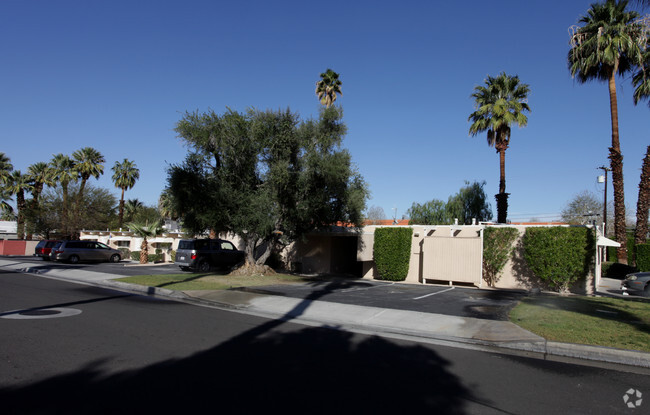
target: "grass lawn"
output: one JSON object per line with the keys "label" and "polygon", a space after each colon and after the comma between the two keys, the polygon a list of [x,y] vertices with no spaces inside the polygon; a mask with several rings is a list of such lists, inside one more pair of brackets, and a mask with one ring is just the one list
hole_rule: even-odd
{"label": "grass lawn", "polygon": [[570,297],[542,295],[525,298],[510,312],[510,321],[551,341],[594,345],[650,352],[650,302],[639,299],[625,299],[601,297]]}
{"label": "grass lawn", "polygon": [[191,290],[223,290],[232,288],[279,284],[286,284],[313,281],[313,278],[285,274],[265,275],[241,276],[233,276],[214,273],[201,273],[197,274],[189,273],[183,273],[181,274],[149,275],[135,276],[117,279],[119,281],[134,284],[163,288],[180,291]]}

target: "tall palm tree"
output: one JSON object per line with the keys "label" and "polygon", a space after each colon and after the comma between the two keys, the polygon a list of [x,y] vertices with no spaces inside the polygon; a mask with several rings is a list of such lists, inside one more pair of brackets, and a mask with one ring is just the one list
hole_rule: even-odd
{"label": "tall palm tree", "polygon": [[635,245],[646,243],[648,231],[648,222],[650,211],[650,146],[648,146],[645,158],[644,159],[642,165],[637,204],[637,212],[635,234]]}
{"label": "tall palm tree", "polygon": [[626,11],[628,0],[608,0],[601,4],[594,3],[583,17],[579,19],[580,26],[574,27],[570,40],[571,49],[568,54],[568,65],[572,76],[582,83],[592,80],[604,81],[608,83],[612,134],[612,142],[609,155],[614,192],[615,230],[616,239],[621,245],[617,252],[618,260],[623,263],[627,263],[627,247],[623,173],[623,158],[620,148],[616,83],[616,75],[623,75],[634,69],[635,65],[641,64],[647,40],[642,25],[635,20],[640,16],[636,11]]}
{"label": "tall palm tree", "polygon": [[26,205],[25,192],[31,191],[33,189],[29,175],[22,174],[20,170],[13,170],[9,178],[7,184],[7,191],[12,195],[16,195],[17,219],[17,235],[18,239],[23,239],[25,236],[25,211]]}
{"label": "tall palm tree", "polygon": [[145,265],[148,261],[148,242],[147,238],[151,238],[154,237],[163,231],[162,225],[160,221],[150,223],[141,223],[131,222],[127,224],[131,232],[132,232],[137,236],[143,238],[143,241],[141,245],[140,256],[140,263]]}
{"label": "tall palm tree", "polygon": [[320,74],[321,79],[316,84],[316,90],[315,92],[319,99],[322,105],[324,105],[328,108],[334,103],[337,98],[337,93],[342,95],[341,88],[342,83],[339,79],[339,74],[328,68],[325,72]]}
{"label": "tall palm tree", "polygon": [[39,198],[45,185],[53,185],[51,169],[46,162],[38,162],[29,166],[27,172],[32,188],[31,192],[32,194],[32,199],[29,205],[30,213],[32,220],[26,232],[26,239],[31,240],[34,229],[34,218],[35,220],[39,209]]}
{"label": "tall palm tree", "polygon": [[476,110],[467,118],[471,123],[469,131],[471,137],[486,131],[488,146],[494,147],[499,155],[500,169],[499,193],[495,196],[497,203],[497,223],[505,223],[507,219],[508,199],[508,193],[506,193],[505,164],[505,153],[509,145],[512,123],[522,127],[526,127],[528,119],[524,112],[530,112],[530,108],[527,102],[527,98],[530,91],[529,85],[521,83],[518,76],[511,76],[503,72],[496,77],[488,76],[484,86],[476,86],[473,95]]}
{"label": "tall palm tree", "polygon": [[6,202],[11,200],[11,196],[5,187],[9,180],[11,172],[13,169],[13,165],[12,165],[9,157],[4,154],[6,153],[0,152],[0,185],[3,185],[0,188],[0,210],[5,214],[10,214],[14,209]]}
{"label": "tall palm tree", "polygon": [[122,227],[124,211],[124,195],[125,191],[133,188],[136,182],[139,178],[139,170],[135,164],[135,163],[125,158],[122,163],[116,161],[112,169],[114,173],[112,179],[116,187],[121,189],[121,197],[120,199],[118,220],[120,229]]}
{"label": "tall palm tree", "polygon": [[98,179],[103,173],[104,168],[103,164],[105,161],[104,156],[97,150],[91,147],[86,147],[74,152],[73,156],[75,163],[75,169],[79,176],[81,181],[77,196],[77,205],[81,202],[87,180],[91,177]]}
{"label": "tall palm tree", "polygon": [[53,156],[52,160],[50,161],[51,175],[51,179],[55,187],[58,182],[62,188],[62,196],[63,200],[62,213],[63,232],[65,234],[69,233],[70,213],[70,200],[68,189],[69,184],[76,181],[78,178],[75,168],[75,162],[68,156],[60,153]]}

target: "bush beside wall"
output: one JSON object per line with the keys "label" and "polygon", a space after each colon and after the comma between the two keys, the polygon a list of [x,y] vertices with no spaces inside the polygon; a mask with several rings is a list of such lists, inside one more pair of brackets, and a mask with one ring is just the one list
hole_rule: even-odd
{"label": "bush beside wall", "polygon": [[397,281],[404,281],[408,274],[409,264],[411,253],[412,236],[413,232],[412,228],[380,228],[375,230],[373,250],[378,279],[382,280]]}
{"label": "bush beside wall", "polygon": [[511,256],[514,249],[513,243],[517,239],[519,232],[514,228],[506,228],[488,227],[484,230],[483,239],[483,279],[487,282],[489,286],[494,287],[500,278],[502,270]]}
{"label": "bush beside wall", "polygon": [[573,283],[589,274],[594,261],[594,230],[582,227],[554,227],[552,228],[528,228],[523,238],[524,254],[526,262],[537,277],[559,291],[566,292]]}

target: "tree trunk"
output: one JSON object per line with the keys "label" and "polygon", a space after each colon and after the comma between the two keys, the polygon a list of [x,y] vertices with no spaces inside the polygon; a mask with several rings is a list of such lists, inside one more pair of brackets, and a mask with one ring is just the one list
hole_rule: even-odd
{"label": "tree trunk", "polygon": [[24,239],[25,235],[25,221],[24,217],[26,204],[23,190],[22,189],[16,194],[17,212],[17,239]]}
{"label": "tree trunk", "polygon": [[648,146],[645,158],[644,157],[639,186],[639,192],[637,204],[637,210],[635,236],[635,245],[646,243],[648,231],[648,223],[650,204],[650,146]]}
{"label": "tree trunk", "polygon": [[628,260],[627,255],[626,217],[625,212],[624,187],[623,174],[623,158],[620,148],[618,120],[617,97],[615,79],[618,66],[617,62],[611,70],[608,83],[609,89],[612,132],[612,144],[609,155],[612,172],[612,180],[614,192],[614,209],[615,233],[616,239],[621,245],[617,250],[618,262],[626,264]]}
{"label": "tree trunk", "polygon": [[496,144],[496,148],[499,154],[500,168],[500,172],[499,193],[495,196],[497,203],[497,223],[507,223],[508,195],[506,192],[505,163],[505,153],[508,146],[504,142],[500,142]]}
{"label": "tree trunk", "polygon": [[148,263],[148,242],[146,238],[147,237],[145,237],[141,245],[140,258],[140,264],[144,264]]}
{"label": "tree trunk", "polygon": [[119,203],[118,226],[120,228],[122,228],[123,223],[124,207],[124,196],[125,190],[126,189],[122,188],[120,203]]}

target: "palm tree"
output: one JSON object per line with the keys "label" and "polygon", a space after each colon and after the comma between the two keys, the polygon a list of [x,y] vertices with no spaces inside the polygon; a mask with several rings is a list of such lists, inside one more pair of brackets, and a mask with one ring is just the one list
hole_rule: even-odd
{"label": "palm tree", "polygon": [[635,65],[641,64],[644,50],[647,43],[646,35],[642,25],[635,20],[640,15],[633,11],[626,11],[628,0],[608,0],[602,4],[593,3],[585,15],[578,20],[583,26],[573,27],[570,42],[571,48],[568,54],[568,65],[572,76],[582,83],[592,80],[607,81],[609,90],[612,136],[609,158],[612,171],[612,179],[614,191],[615,231],[616,239],[621,245],[617,252],[619,261],[627,264],[627,240],[626,235],[623,172],[623,157],[620,149],[616,84],[616,75],[623,75],[634,69]]}
{"label": "palm tree", "polygon": [[11,200],[11,196],[4,186],[8,183],[13,166],[11,163],[10,158],[6,156],[4,152],[0,152],[0,185],[4,185],[0,189],[0,210],[4,213],[2,214],[8,215],[12,213],[13,209],[7,202]]}
{"label": "palm tree", "polygon": [[78,178],[75,168],[75,162],[68,156],[60,153],[53,156],[53,158],[50,162],[51,174],[51,179],[55,187],[58,182],[62,188],[63,205],[62,208],[62,217],[63,229],[60,230],[65,234],[69,234],[70,204],[68,188],[69,183],[77,180]]}
{"label": "palm tree", "polygon": [[10,173],[13,169],[13,165],[11,163],[10,158],[5,155],[5,153],[1,152],[0,153],[0,183],[5,183]]}
{"label": "palm tree", "polygon": [[145,265],[148,261],[148,242],[147,238],[151,238],[154,237],[163,231],[162,225],[160,221],[150,223],[141,223],[131,222],[127,224],[131,232],[132,232],[137,236],[143,238],[143,241],[141,245],[140,256],[140,263]]}
{"label": "palm tree", "polygon": [[133,221],[134,216],[143,208],[143,203],[141,202],[136,198],[137,199],[130,199],[125,202],[124,208],[124,212],[128,221],[130,222]]}
{"label": "palm tree", "polygon": [[7,184],[7,191],[12,195],[16,195],[17,219],[17,235],[18,239],[23,239],[25,236],[24,227],[25,229],[25,211],[26,205],[25,192],[33,190],[29,175],[22,174],[20,170],[13,170],[9,178]]}
{"label": "palm tree", "polygon": [[342,83],[339,79],[339,74],[328,68],[325,72],[320,74],[321,80],[316,83],[316,90],[315,92],[319,99],[322,105],[325,105],[328,109],[333,104],[337,97],[337,93],[342,95],[341,88]]}
{"label": "palm tree", "polygon": [[650,207],[650,146],[648,146],[645,158],[644,159],[642,165],[637,204],[637,212],[635,234],[635,245],[646,244],[648,231],[648,223]]}
{"label": "palm tree", "polygon": [[525,128],[528,119],[524,111],[531,112],[526,100],[530,91],[529,85],[520,83],[518,76],[510,76],[503,72],[496,77],[488,76],[485,82],[485,86],[476,86],[473,95],[476,110],[467,118],[471,123],[469,132],[472,137],[487,130],[487,139],[488,145],[495,148],[500,157],[500,176],[499,193],[495,196],[497,201],[497,217],[498,223],[505,223],[507,219],[508,197],[506,190],[505,167],[505,153],[509,145],[512,123]]}
{"label": "palm tree", "polygon": [[86,147],[72,153],[75,161],[75,169],[81,179],[81,181],[77,196],[77,204],[79,205],[81,202],[87,180],[91,177],[98,179],[103,173],[104,168],[103,164],[105,161],[104,156],[98,151],[90,147]]}
{"label": "palm tree", "polygon": [[125,158],[122,163],[116,161],[112,169],[114,173],[112,179],[116,187],[121,189],[121,197],[119,207],[118,223],[120,228],[122,227],[124,211],[124,192],[134,187],[135,183],[139,177],[139,170],[136,166],[135,163]]}
{"label": "palm tree", "polygon": [[27,234],[26,239],[31,240],[34,229],[34,221],[39,209],[39,198],[45,185],[53,185],[51,169],[46,162],[38,162],[28,167],[28,176],[33,189],[31,191],[32,195],[32,199],[29,205],[29,209],[32,220],[30,224],[31,225],[26,232]]}

